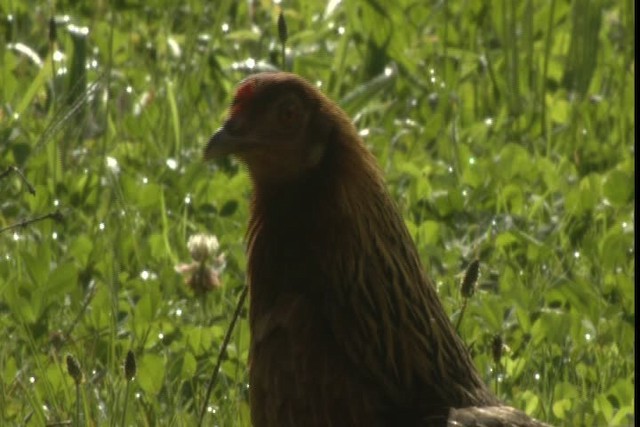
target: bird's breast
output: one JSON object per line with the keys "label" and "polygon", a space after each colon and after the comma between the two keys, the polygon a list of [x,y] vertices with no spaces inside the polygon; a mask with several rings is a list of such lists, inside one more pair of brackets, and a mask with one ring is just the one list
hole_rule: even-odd
{"label": "bird's breast", "polygon": [[348,426],[365,425],[376,426],[379,421],[374,415],[382,401],[371,386],[354,374],[354,368],[337,345],[334,337],[322,314],[321,303],[298,293],[285,293],[277,296],[270,308],[252,314],[252,332],[250,366],[250,393],[253,422],[255,426],[329,426],[333,425]]}

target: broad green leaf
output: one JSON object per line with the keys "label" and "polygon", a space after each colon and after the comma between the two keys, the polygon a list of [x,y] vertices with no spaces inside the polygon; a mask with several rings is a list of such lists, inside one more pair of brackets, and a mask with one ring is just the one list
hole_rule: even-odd
{"label": "broad green leaf", "polygon": [[164,382],[165,370],[165,362],[163,357],[155,354],[147,353],[138,362],[136,379],[139,384],[141,389],[153,396],[157,395],[162,388]]}

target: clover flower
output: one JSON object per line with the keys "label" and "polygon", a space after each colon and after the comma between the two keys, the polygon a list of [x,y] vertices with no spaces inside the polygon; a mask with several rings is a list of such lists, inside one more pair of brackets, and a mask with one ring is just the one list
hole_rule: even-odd
{"label": "clover flower", "polygon": [[224,268],[225,264],[225,257],[224,253],[216,255],[219,249],[219,243],[217,237],[213,235],[198,234],[190,236],[186,245],[193,261],[190,263],[183,263],[175,266],[175,270],[185,277],[185,284],[196,294],[201,295],[221,287],[220,274]]}

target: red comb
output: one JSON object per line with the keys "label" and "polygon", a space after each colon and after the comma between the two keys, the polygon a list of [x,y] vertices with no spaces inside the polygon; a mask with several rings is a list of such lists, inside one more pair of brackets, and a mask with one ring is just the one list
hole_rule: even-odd
{"label": "red comb", "polygon": [[232,103],[231,112],[231,116],[232,116],[240,112],[246,105],[248,101],[250,101],[254,94],[255,83],[252,81],[248,81],[239,87],[237,90]]}

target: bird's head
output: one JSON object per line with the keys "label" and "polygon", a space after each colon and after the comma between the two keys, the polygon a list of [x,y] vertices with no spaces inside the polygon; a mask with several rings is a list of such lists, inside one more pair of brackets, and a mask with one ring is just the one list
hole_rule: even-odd
{"label": "bird's head", "polygon": [[311,84],[294,74],[279,72],[252,75],[241,82],[236,91],[228,117],[223,125],[209,140],[204,150],[204,159],[208,160],[232,154],[246,164],[255,184],[280,183],[296,179],[318,166],[326,155],[328,147],[338,139],[338,133],[350,132],[354,133],[355,129],[344,113]]}

